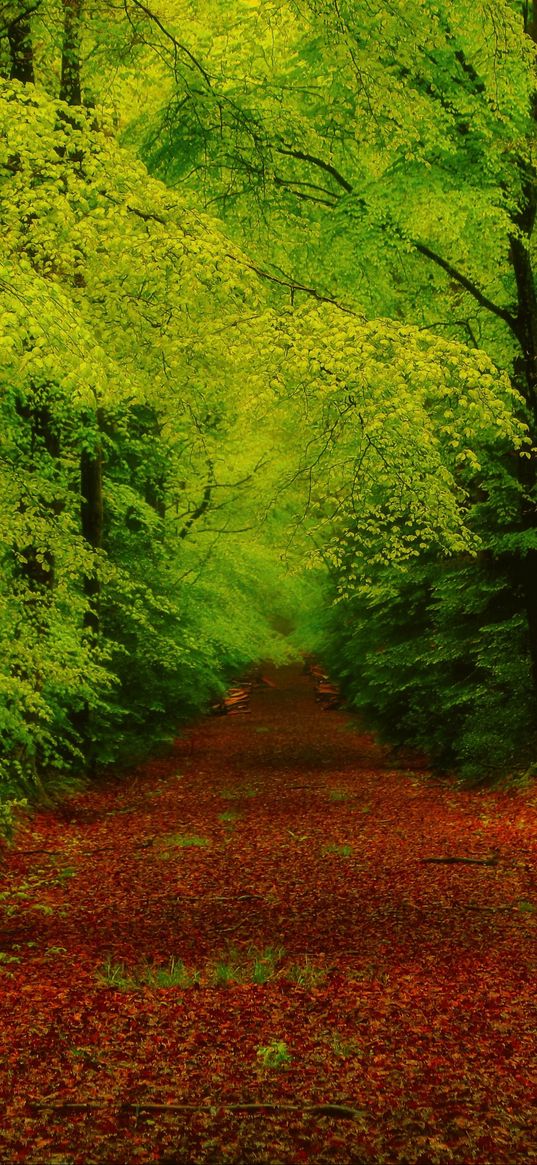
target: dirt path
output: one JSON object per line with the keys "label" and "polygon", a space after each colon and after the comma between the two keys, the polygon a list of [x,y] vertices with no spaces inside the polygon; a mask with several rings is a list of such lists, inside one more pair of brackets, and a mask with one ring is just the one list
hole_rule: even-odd
{"label": "dirt path", "polygon": [[[315,703],[311,681],[294,668],[268,674],[274,685],[255,692],[250,715],[205,719],[177,743],[172,755],[141,767],[124,780],[70,799],[60,812],[41,813],[22,830],[5,869],[0,973],[4,999],[3,1161],[41,1165],[128,1165],[135,1162],[273,1162],[518,1164],[537,1160],[535,978],[537,796],[460,792],[387,767],[386,755],[342,713],[322,712]],[[430,857],[472,858],[484,864],[423,862]]]}

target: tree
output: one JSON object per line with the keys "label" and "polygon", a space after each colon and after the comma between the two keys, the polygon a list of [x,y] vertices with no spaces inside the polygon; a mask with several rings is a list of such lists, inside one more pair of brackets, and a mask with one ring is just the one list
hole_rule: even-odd
{"label": "tree", "polygon": [[[251,627],[253,615],[230,616],[235,604],[242,608],[246,574],[257,578],[256,542],[241,550],[248,567],[223,581],[209,564],[220,531],[243,525],[245,486],[267,489],[265,436],[252,369],[258,337],[251,332],[261,304],[239,255],[208,220],[190,212],[115,144],[106,126],[98,129],[92,113],[56,102],[36,90],[15,84],[3,87],[1,106],[5,187],[1,276],[4,448],[3,566],[4,570],[3,776],[9,787],[32,788],[53,771],[132,751],[141,736],[174,733],[174,719],[209,700],[230,668],[250,660],[244,626]],[[268,609],[263,617],[251,594],[258,630],[250,635],[251,651],[277,651]],[[203,639],[197,641],[194,595],[209,608]],[[204,560],[214,582],[195,582]],[[213,645],[217,626],[220,652]]]}
{"label": "tree", "polygon": [[[458,3],[367,5],[320,0],[305,7],[265,4],[243,7],[240,24],[244,53],[222,6],[210,5],[220,35],[206,39],[205,65],[213,86],[193,101],[182,86],[145,147],[151,164],[174,180],[198,183],[202,168],[207,196],[233,230],[252,232],[256,218],[258,262],[279,278],[292,260],[293,281],[332,291],[371,314],[390,315],[485,348],[499,366],[509,370],[523,398],[534,443],[537,430],[535,342],[536,311],[532,248],[535,213],[535,6],[504,1],[498,5]],[[501,525],[480,531],[484,543],[523,598],[533,681],[537,679],[537,552],[534,455],[509,462],[519,487],[510,491],[512,509]],[[208,10],[198,15],[199,45]]]}
{"label": "tree", "polygon": [[[343,127],[328,160],[320,154],[330,87],[351,85],[351,72],[341,74],[342,32],[332,38],[333,66],[321,78],[315,103],[296,77],[329,59],[329,44],[311,32],[332,10],[320,8],[306,30],[292,8],[278,8],[279,30],[293,35],[269,60],[268,7],[246,6],[239,60],[248,51],[270,85],[231,81],[216,66],[222,51],[203,25],[205,13],[190,17],[189,40],[176,28],[185,6],[173,5],[171,15],[130,0],[124,16],[68,6],[48,26],[57,54],[48,73],[39,38],[33,66],[54,96],[38,85],[5,84],[1,97],[5,191],[2,242],[6,453],[4,638],[14,623],[20,628],[13,651],[6,651],[4,698],[5,779],[15,787],[66,767],[130,754],[173,731],[172,715],[205,705],[229,675],[262,654],[284,658],[287,646],[272,632],[271,615],[288,607],[303,585],[281,569],[282,546],[296,573],[306,558],[336,581],[339,602],[375,602],[382,570],[407,580],[409,563],[467,562],[484,545],[484,512],[495,488],[502,534],[522,543],[513,521],[519,489],[509,492],[506,466],[531,463],[522,400],[486,355],[445,336],[384,312],[368,322],[362,306],[410,319],[415,301],[406,283],[389,292],[389,278],[405,252],[415,272],[423,259],[404,224],[412,199],[393,205],[380,232],[383,191],[401,142],[374,141],[365,160],[370,190],[363,208],[343,170],[348,109],[331,114]],[[164,158],[182,124],[182,173],[210,146],[203,189],[219,197],[228,178],[249,183],[249,218],[263,211],[274,225],[282,221],[278,203],[294,212],[279,242],[260,235],[251,254],[232,240],[210,214],[198,211],[199,182],[171,191],[115,140],[113,115],[81,105],[97,79],[97,54],[125,64],[152,59],[149,83],[169,71],[179,95],[160,130]],[[366,233],[381,258],[376,286],[359,302],[353,254]],[[343,228],[350,249],[334,288],[327,281],[331,255],[343,255]],[[422,99],[408,113],[408,126],[418,126]],[[507,322],[480,303],[497,330]],[[444,280],[445,267],[431,260],[435,280]],[[16,471],[17,455],[25,448],[24,473]],[[413,203],[424,194],[416,172]],[[506,216],[489,210],[498,231]],[[107,32],[98,46],[96,19]],[[378,93],[387,62],[379,61]],[[434,124],[425,145],[439,139]],[[285,249],[296,267],[283,266]]]}

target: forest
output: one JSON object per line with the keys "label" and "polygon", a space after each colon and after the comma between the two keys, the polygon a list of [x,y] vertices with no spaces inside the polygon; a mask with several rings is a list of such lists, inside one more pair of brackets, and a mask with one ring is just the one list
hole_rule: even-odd
{"label": "forest", "polygon": [[[0,892],[0,966],[13,1026],[3,1101],[11,1114],[2,1161],[49,1165],[173,1162],[300,1163],[507,1165],[534,1160],[528,1099],[534,954],[537,739],[537,299],[534,228],[537,211],[537,3],[518,0],[0,0],[0,412],[0,847],[6,879]],[[440,1077],[460,1070],[476,1089],[446,1115]],[[230,1029],[246,1076],[228,1081],[231,1043],[213,1057],[206,1033]],[[332,1042],[312,1051],[298,1019],[321,1008]],[[363,1050],[350,1017],[358,994],[380,1051]],[[170,921],[166,894],[193,899],[190,923]],[[185,1058],[197,1065],[177,1093],[169,1075]],[[106,1088],[98,1030],[96,1011],[109,1032]],[[453,1008],[453,1046],[436,1047],[434,1031],[448,1029]],[[200,1035],[186,1054],[178,1034],[184,1023]],[[363,913],[361,938],[346,926],[353,910]],[[269,1039],[275,1013],[291,1026]],[[436,972],[444,986],[443,1004],[431,995]],[[466,1073],[472,1040],[481,1057]],[[349,907],[348,879],[361,889]],[[385,1089],[391,1109],[375,1109]]]}

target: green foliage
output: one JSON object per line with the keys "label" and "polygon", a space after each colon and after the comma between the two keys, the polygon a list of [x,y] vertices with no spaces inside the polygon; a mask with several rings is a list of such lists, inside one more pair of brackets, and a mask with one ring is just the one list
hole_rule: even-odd
{"label": "green foliage", "polygon": [[167,967],[155,968],[149,968],[144,977],[144,981],[151,987],[163,988],[178,987],[182,989],[191,987],[199,983],[200,977],[199,972],[195,971],[190,972],[182,960],[176,959],[172,956]]}
{"label": "green foliage", "polygon": [[[249,2],[166,0],[161,10],[127,3],[125,11],[86,9],[77,18],[82,52],[70,56],[82,97],[56,100],[65,30],[61,10],[47,0],[29,14],[35,83],[1,82],[0,335],[2,442],[0,453],[0,785],[4,801],[59,792],[77,775],[164,744],[255,660],[290,660],[299,647],[325,654],[353,704],[399,741],[417,743],[478,780],[485,752],[489,770],[512,767],[530,749],[534,718],[531,692],[528,580],[535,553],[532,364],[532,274],[533,108],[535,53],[529,19],[513,5],[439,1],[430,13],[419,0],[391,5]],[[147,173],[136,151],[175,189]],[[289,641],[274,630],[280,624],[297,626]],[[516,357],[516,391],[507,378]]]}
{"label": "green foliage", "polygon": [[456,766],[467,781],[485,781],[521,765],[535,747],[531,690],[528,686],[528,644],[520,592],[513,591],[509,574],[491,557],[483,556],[477,565],[470,561],[430,561],[418,567],[393,567],[377,575],[377,588],[336,605],[333,611],[327,662],[342,684],[347,702],[362,712],[384,741],[397,745],[416,746],[427,752],[438,766]]}
{"label": "green foliage", "polygon": [[8,843],[12,840],[15,830],[19,814],[27,808],[28,804],[27,799],[17,798],[8,798],[0,800],[0,839]]}
{"label": "green foliage", "polygon": [[[150,744],[171,739],[180,722],[208,703],[229,677],[261,657],[285,658],[286,652],[271,622],[290,600],[291,590],[269,546],[239,529],[247,520],[245,485],[265,490],[263,431],[257,414],[255,378],[249,399],[237,391],[252,352],[247,323],[259,300],[241,271],[240,256],[205,219],[190,212],[115,145],[106,122],[98,123],[83,110],[68,110],[39,91],[5,83],[0,98],[5,195],[2,206],[1,359],[5,385],[0,404],[3,422],[1,527],[3,564],[0,594],[0,724],[4,797],[64,788],[65,771],[142,754]],[[84,467],[96,476],[91,497],[79,496]]]}
{"label": "green foliage", "polygon": [[264,1069],[286,1069],[292,1060],[292,1056],[288,1049],[286,1042],[272,1039],[268,1045],[260,1046],[257,1050],[257,1056],[260,1060]]}

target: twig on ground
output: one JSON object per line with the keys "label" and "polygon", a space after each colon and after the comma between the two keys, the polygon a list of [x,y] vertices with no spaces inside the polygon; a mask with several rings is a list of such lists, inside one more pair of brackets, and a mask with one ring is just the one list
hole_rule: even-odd
{"label": "twig on ground", "polygon": [[222,1101],[216,1101],[210,1104],[194,1104],[146,1102],[120,1102],[115,1106],[111,1102],[89,1101],[58,1101],[52,1098],[39,1101],[28,1101],[31,1107],[79,1111],[117,1107],[124,1111],[139,1111],[144,1110],[158,1112],[204,1111],[209,1112],[220,1109],[228,1111],[289,1111],[302,1112],[318,1116],[330,1116],[338,1119],[357,1120],[364,1116],[361,1111],[338,1103],[314,1104],[301,1103],[256,1102],[232,1103]]}
{"label": "twig on ground", "polygon": [[421,863],[436,864],[468,864],[484,866],[496,866],[500,856],[495,852],[491,857],[481,859],[477,858],[455,857],[429,857],[420,859]]}

